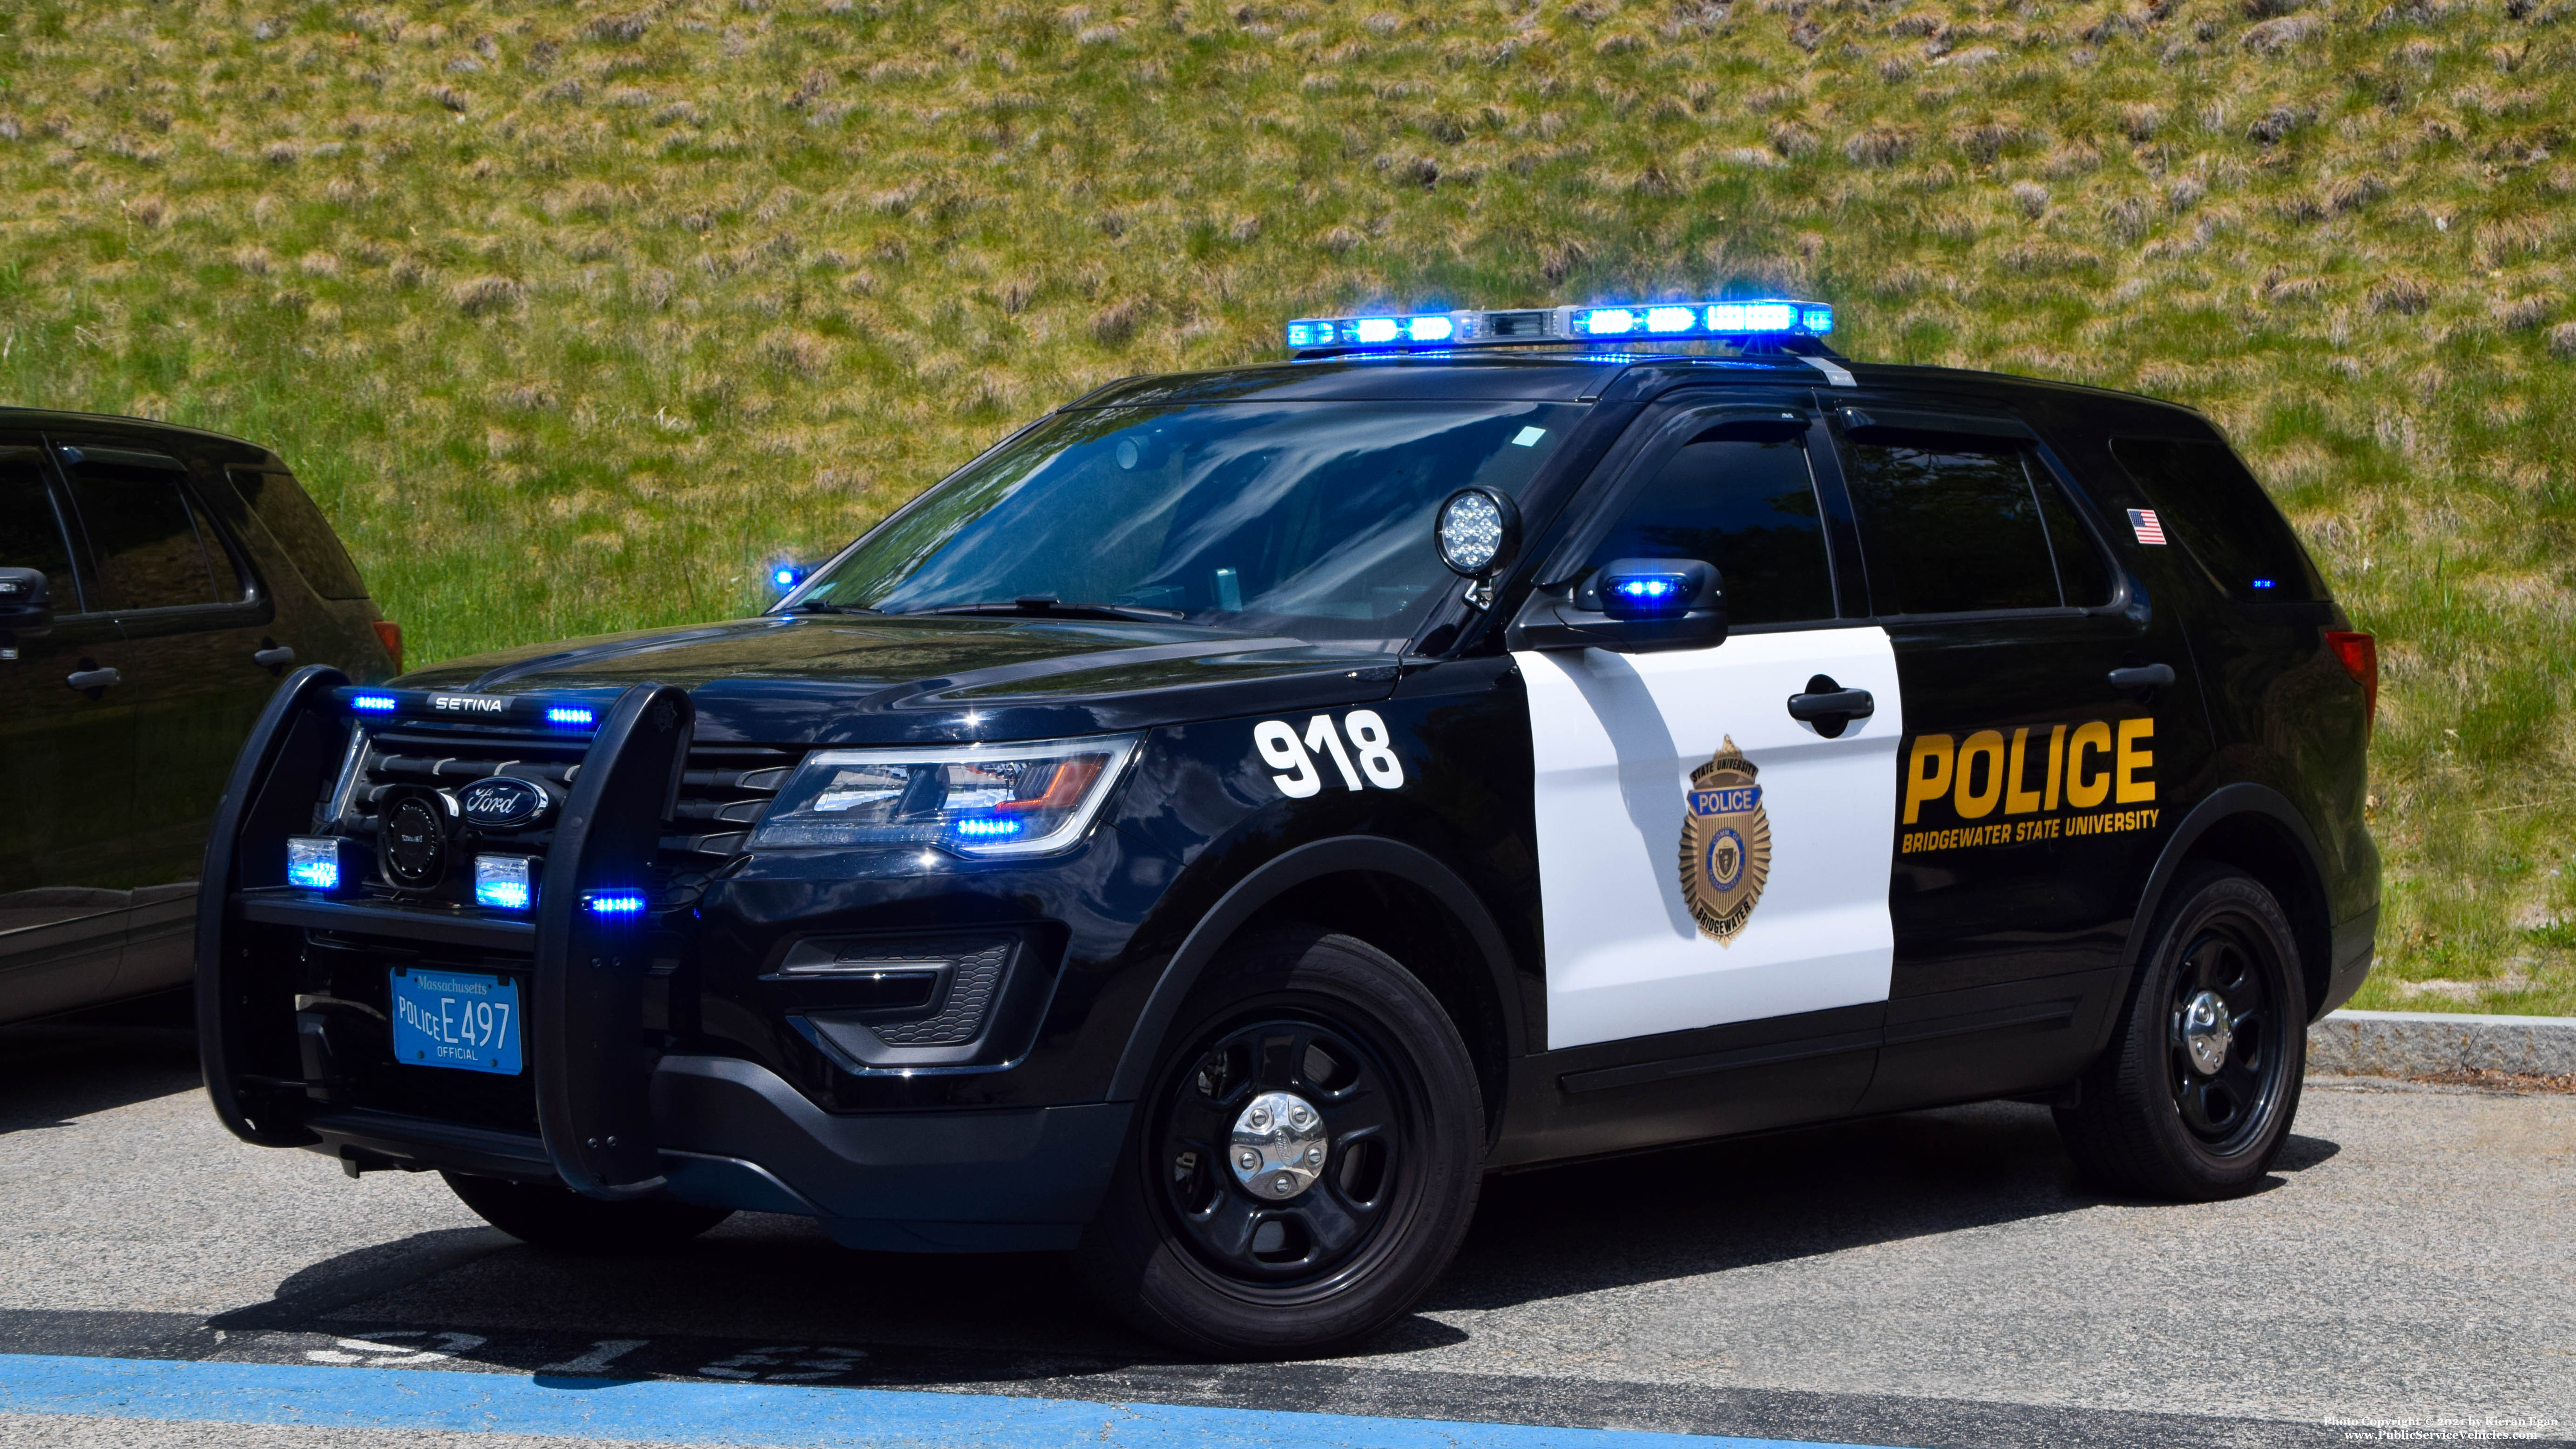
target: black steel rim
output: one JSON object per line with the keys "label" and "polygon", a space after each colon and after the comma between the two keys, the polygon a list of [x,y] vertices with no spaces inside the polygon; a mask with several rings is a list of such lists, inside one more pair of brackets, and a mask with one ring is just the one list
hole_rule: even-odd
{"label": "black steel rim", "polygon": [[[1166,1217],[1194,1260],[1233,1288],[1303,1297],[1327,1290],[1361,1271],[1390,1236],[1385,1230],[1414,1194],[1418,1173],[1413,1149],[1422,1113],[1418,1090],[1362,1032],[1321,1012],[1294,1011],[1219,1028],[1185,1059],[1164,1094],[1150,1170]],[[1225,1159],[1234,1122],[1252,1096],[1269,1091],[1292,1092],[1314,1106],[1323,1120],[1329,1154],[1321,1177],[1298,1196],[1283,1203],[1256,1198],[1238,1182]]]}
{"label": "black steel rim", "polygon": [[[2287,1052],[2280,1036],[2285,1025],[2275,984],[2281,963],[2267,935],[2254,923],[2229,910],[2199,923],[2183,949],[2167,1011],[2168,1074],[2175,1108],[2190,1135],[2218,1156],[2232,1155],[2261,1135],[2280,1096]],[[2188,1047],[2184,1027],[2189,1006],[2205,991],[2223,1001],[2233,1032],[2224,1057],[2215,1071],[2201,1072]]]}

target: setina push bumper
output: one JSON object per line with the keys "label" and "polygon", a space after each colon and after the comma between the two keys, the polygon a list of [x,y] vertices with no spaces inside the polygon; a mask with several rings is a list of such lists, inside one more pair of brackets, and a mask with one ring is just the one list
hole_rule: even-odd
{"label": "setina push bumper", "polygon": [[562,1186],[597,1200],[650,1198],[815,1217],[845,1245],[885,1250],[1033,1250],[1071,1247],[1104,1192],[1131,1110],[1125,1102],[931,1113],[827,1111],[758,1061],[680,1051],[667,1031],[670,972],[688,946],[691,899],[656,862],[689,766],[694,708],[684,689],[642,682],[595,706],[510,696],[493,724],[556,732],[564,764],[515,770],[535,788],[484,793],[544,795],[553,823],[530,856],[476,858],[471,900],[435,899],[402,888],[423,852],[454,851],[458,810],[509,808],[465,789],[425,789],[381,812],[375,840],[322,834],[367,742],[360,724],[430,718],[457,697],[351,685],[318,665],[291,675],[266,708],[235,766],[204,862],[197,929],[197,1012],[204,1076],[218,1118],[245,1142],[319,1150],[348,1168],[427,1170]]}

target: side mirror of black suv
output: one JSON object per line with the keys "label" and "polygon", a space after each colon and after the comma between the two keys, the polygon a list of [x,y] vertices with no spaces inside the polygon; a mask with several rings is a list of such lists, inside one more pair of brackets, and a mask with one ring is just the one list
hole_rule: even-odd
{"label": "side mirror of black suv", "polygon": [[40,635],[52,632],[53,614],[49,601],[47,577],[42,571],[30,568],[0,568],[0,634]]}

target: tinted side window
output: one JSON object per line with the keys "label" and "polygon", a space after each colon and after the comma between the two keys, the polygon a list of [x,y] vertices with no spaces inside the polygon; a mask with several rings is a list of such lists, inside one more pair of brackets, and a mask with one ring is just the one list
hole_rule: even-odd
{"label": "tinted side window", "polygon": [[2286,520],[2234,454],[2221,443],[2123,437],[2112,442],[2114,456],[2155,502],[2161,523],[2231,595],[2242,598],[2314,602],[2328,597],[2324,584]]}
{"label": "tinted side window", "polygon": [[2090,608],[2109,604],[2113,590],[2113,575],[2096,536],[2083,522],[2063,490],[2034,467],[2034,482],[2056,563],[2063,602],[2070,606]]}
{"label": "tinted side window", "polygon": [[0,567],[39,569],[47,575],[50,606],[58,615],[83,612],[67,543],[46,484],[47,473],[41,450],[33,445],[0,445]]}
{"label": "tinted side window", "polygon": [[293,477],[284,474],[235,469],[229,476],[260,522],[288,553],[302,576],[322,598],[350,599],[366,597],[366,586],[331,525]]}
{"label": "tinted side window", "polygon": [[[1586,564],[1589,572],[1620,558],[1692,558],[1716,565],[1722,579],[1731,625],[1779,623],[1831,618],[1836,614],[1828,551],[1801,431],[1765,425],[1729,425],[1703,434],[1672,454],[1632,500]],[[1582,585],[1587,606],[1591,583]]]}
{"label": "tinted side window", "polygon": [[1862,533],[1875,612],[1882,614],[1920,614],[2059,607],[2059,582],[2034,483],[2020,450],[1979,440],[1930,435],[1899,442],[1854,442],[1849,446],[1847,474]]}
{"label": "tinted side window", "polygon": [[165,455],[130,449],[76,446],[57,450],[73,485],[73,498],[90,559],[91,609],[126,610],[212,604],[220,601],[200,519],[183,494],[181,464]]}

